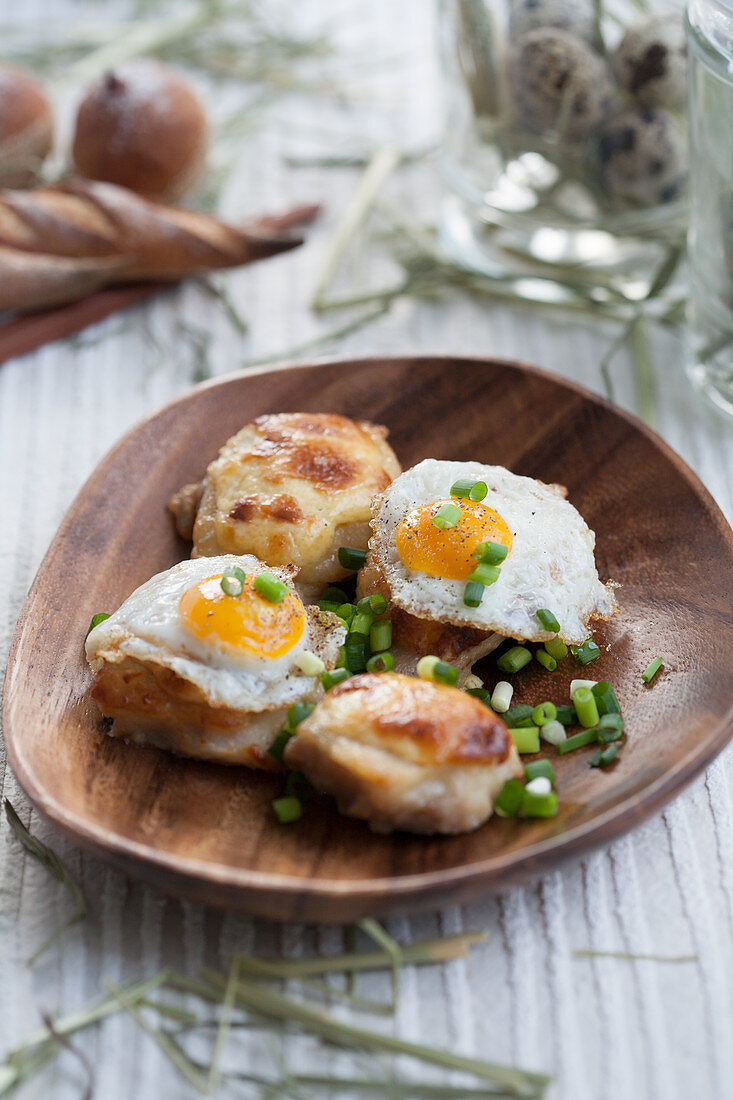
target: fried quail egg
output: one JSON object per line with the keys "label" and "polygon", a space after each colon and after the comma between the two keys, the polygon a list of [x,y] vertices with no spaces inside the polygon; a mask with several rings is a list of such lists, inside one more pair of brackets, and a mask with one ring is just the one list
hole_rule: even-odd
{"label": "fried quail egg", "polygon": [[[373,504],[372,533],[361,589],[380,588],[396,606],[412,618],[521,639],[543,641],[553,636],[536,618],[537,609],[551,609],[560,624],[559,636],[567,643],[579,644],[588,636],[591,619],[608,617],[618,609],[612,584],[603,584],[598,577],[594,557],[595,536],[575,508],[564,497],[562,488],[511,473],[504,467],[427,459],[398,477]],[[481,542],[495,542],[508,549],[495,582],[484,587],[479,607],[466,607],[463,597],[468,577],[477,564],[473,553]],[[460,479],[484,482],[488,491],[481,502],[450,498],[450,487]],[[441,530],[432,520],[446,501],[459,506],[461,514],[456,526]]]}
{"label": "fried quail egg", "polygon": [[[185,561],[150,579],[133,593],[112,616],[94,628],[86,640],[86,654],[95,677],[92,693],[104,715],[115,719],[112,733],[195,756],[267,768],[276,764],[266,751],[283,724],[289,707],[302,700],[315,702],[323,692],[318,677],[302,673],[298,660],[307,651],[320,658],[326,668],[334,668],[346,632],[338,619],[327,612],[305,607],[292,586],[293,569],[269,569],[255,557],[226,555]],[[254,588],[256,576],[269,571],[287,586],[280,602],[272,602]],[[221,583],[225,569],[239,568],[246,578],[237,594],[227,594]]]}

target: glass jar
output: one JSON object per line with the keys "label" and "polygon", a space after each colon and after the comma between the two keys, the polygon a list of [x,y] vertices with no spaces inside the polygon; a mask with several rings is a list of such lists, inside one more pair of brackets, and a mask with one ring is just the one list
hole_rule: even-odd
{"label": "glass jar", "polygon": [[719,407],[733,414],[733,0],[691,0],[686,20],[689,48],[689,106],[691,155],[688,251],[692,291],[689,308],[688,351],[688,371],[694,383],[706,392]]}
{"label": "glass jar", "polygon": [[594,264],[602,268],[656,262],[660,251],[652,246],[684,234],[687,149],[685,121],[686,51],[681,7],[667,5],[643,11],[629,0],[504,0],[441,0],[440,30],[446,106],[441,162],[450,190],[443,213],[443,241],[454,256],[483,268],[477,257],[497,226],[508,231],[527,256],[544,262]]}

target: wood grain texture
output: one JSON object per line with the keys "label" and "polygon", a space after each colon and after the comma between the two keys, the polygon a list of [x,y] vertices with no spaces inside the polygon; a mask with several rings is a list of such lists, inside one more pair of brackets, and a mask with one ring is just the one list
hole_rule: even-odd
{"label": "wood grain texture", "polygon": [[[733,538],[724,518],[697,479],[664,443],[626,416],[585,392],[538,371],[502,362],[444,357],[338,362],[252,372],[199,387],[138,426],[103,461],[72,506],[41,567],[19,621],[8,669],[4,703],[4,728],[9,759],[31,799],[78,842],[164,890],[277,918],[333,920],[431,907],[510,887],[565,858],[618,835],[660,807],[722,748],[733,732],[733,622],[729,607]],[[607,772],[590,771],[585,752],[556,761],[562,812],[551,822],[493,820],[477,832],[457,838],[376,837],[362,824],[339,817],[327,801],[313,805],[297,830],[275,824],[268,805],[279,789],[278,779],[190,761],[112,741],[99,731],[81,645],[92,613],[117,606],[143,580],[187,554],[166,512],[166,500],[181,483],[197,478],[225,439],[256,414],[300,410],[340,412],[385,423],[405,467],[426,456],[500,463],[524,474],[567,484],[571,499],[596,532],[599,572],[620,582],[621,615],[596,634],[600,643],[612,645],[592,671],[614,682],[630,733],[619,763]],[[570,661],[550,678],[541,670],[518,677],[516,698],[564,697],[577,667]],[[640,671],[659,653],[666,669],[650,689],[641,682]]]}

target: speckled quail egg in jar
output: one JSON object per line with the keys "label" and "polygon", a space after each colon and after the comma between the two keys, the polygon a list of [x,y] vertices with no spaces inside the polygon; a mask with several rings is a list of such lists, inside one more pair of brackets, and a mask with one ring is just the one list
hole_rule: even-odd
{"label": "speckled quail egg in jar", "polygon": [[673,115],[662,109],[648,109],[634,107],[622,111],[610,118],[601,128],[598,149],[601,178],[610,199],[647,206],[671,202],[682,195],[686,178],[687,160],[685,139],[679,124]]}
{"label": "speckled quail egg in jar", "polygon": [[535,132],[555,131],[561,139],[569,141],[583,140],[597,126],[607,109],[611,94],[609,74],[605,62],[587,43],[566,31],[551,29],[538,29],[516,41],[510,64],[510,78],[514,105],[524,124]]}
{"label": "speckled quail egg in jar", "polygon": [[613,72],[621,88],[627,92],[641,105],[647,107],[680,107],[685,103],[686,91],[687,53],[683,26],[679,18],[653,17],[628,28],[612,58]]}
{"label": "speckled quail egg in jar", "polygon": [[508,23],[509,37],[514,41],[535,30],[545,28],[553,28],[567,31],[588,42],[593,40],[596,29],[596,19],[592,4],[585,0],[513,0],[510,6]]}

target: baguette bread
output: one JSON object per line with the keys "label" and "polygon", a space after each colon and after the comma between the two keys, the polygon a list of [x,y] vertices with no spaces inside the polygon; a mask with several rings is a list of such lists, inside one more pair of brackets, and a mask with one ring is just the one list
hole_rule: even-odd
{"label": "baguette bread", "polygon": [[174,208],[145,199],[127,189],[108,183],[73,180],[31,191],[0,191],[0,310],[30,311],[78,299],[104,287],[140,281],[168,282],[222,268],[242,265],[298,246],[303,239],[290,233],[289,228],[314,218],[317,207],[302,207],[282,217],[264,217],[239,228],[206,214]]}

